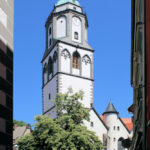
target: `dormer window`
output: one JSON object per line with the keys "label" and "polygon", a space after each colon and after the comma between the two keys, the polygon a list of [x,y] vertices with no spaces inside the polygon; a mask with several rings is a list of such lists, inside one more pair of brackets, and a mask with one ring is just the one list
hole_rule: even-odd
{"label": "dormer window", "polygon": [[74,39],[78,40],[78,32],[74,32]]}

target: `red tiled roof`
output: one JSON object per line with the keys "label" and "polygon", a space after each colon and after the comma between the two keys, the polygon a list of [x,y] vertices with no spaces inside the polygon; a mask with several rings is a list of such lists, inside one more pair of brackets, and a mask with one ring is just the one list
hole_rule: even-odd
{"label": "red tiled roof", "polygon": [[129,130],[129,131],[132,130],[133,126],[133,123],[131,118],[121,118],[124,123]]}
{"label": "red tiled roof", "polygon": [[[132,130],[133,126],[133,123],[131,118],[121,118],[121,119],[128,129],[129,131]],[[104,121],[104,117],[102,116],[100,116],[103,121]]]}

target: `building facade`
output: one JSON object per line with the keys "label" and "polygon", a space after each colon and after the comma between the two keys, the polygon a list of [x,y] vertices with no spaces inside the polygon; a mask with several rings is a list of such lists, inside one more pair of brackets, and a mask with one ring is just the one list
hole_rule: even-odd
{"label": "building facade", "polygon": [[149,150],[150,148],[149,137],[150,139],[150,85],[150,54],[150,42],[149,44],[150,38],[150,4],[149,0],[132,0],[132,19],[131,50],[131,84],[133,88],[134,97],[133,99],[133,103],[132,107],[130,107],[134,115],[133,117],[134,129],[134,134],[131,149],[134,150]]}
{"label": "building facade", "polygon": [[13,136],[12,138],[13,132],[13,15],[14,1],[12,0],[1,0],[0,3],[0,150],[11,150],[13,141],[12,142]]}
{"label": "building facade", "polygon": [[[94,131],[99,138],[103,144],[107,146],[107,150],[114,150],[121,149],[121,140],[131,137],[132,134],[120,118],[114,107],[112,103],[110,103],[107,110],[104,114],[104,117],[100,117],[96,111],[93,107],[93,86],[94,82],[93,71],[93,59],[94,51],[88,43],[88,20],[86,14],[84,14],[82,8],[77,0],[59,0],[55,5],[53,10],[49,16],[47,20],[45,25],[46,31],[46,49],[42,60],[43,78],[43,86],[42,90],[43,100],[43,114],[49,116],[53,118],[57,118],[57,108],[55,108],[53,101],[55,99],[58,92],[62,93],[66,93],[68,90],[68,88],[72,88],[74,93],[80,90],[84,91],[84,96],[81,102],[85,107],[90,109],[90,122],[85,121],[84,123],[90,131]],[[113,112],[110,110],[113,109]]]}
{"label": "building facade", "polygon": [[31,128],[30,124],[28,124],[25,126],[19,126],[19,127],[15,124],[14,124],[13,139],[13,150],[19,150],[19,146],[17,144],[17,140],[21,137],[26,135],[31,134]]}

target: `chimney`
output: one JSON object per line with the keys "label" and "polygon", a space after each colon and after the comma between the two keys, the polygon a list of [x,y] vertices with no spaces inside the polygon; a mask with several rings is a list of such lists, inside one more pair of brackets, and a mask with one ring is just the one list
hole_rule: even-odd
{"label": "chimney", "polygon": [[14,124],[14,130],[16,130],[17,126],[17,124]]}

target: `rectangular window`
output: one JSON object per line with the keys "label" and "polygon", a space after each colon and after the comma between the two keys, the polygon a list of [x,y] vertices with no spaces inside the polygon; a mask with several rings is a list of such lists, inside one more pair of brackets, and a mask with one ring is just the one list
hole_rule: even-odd
{"label": "rectangular window", "polygon": [[78,32],[75,32],[74,35],[74,39],[78,40]]}
{"label": "rectangular window", "polygon": [[74,10],[76,10],[76,7],[73,7]]}
{"label": "rectangular window", "polygon": [[94,125],[93,121],[92,123],[91,121],[91,127],[95,126]]}
{"label": "rectangular window", "polygon": [[51,98],[51,94],[49,94],[49,101]]}
{"label": "rectangular window", "polygon": [[0,21],[6,28],[7,26],[7,16],[5,12],[0,8]]}

